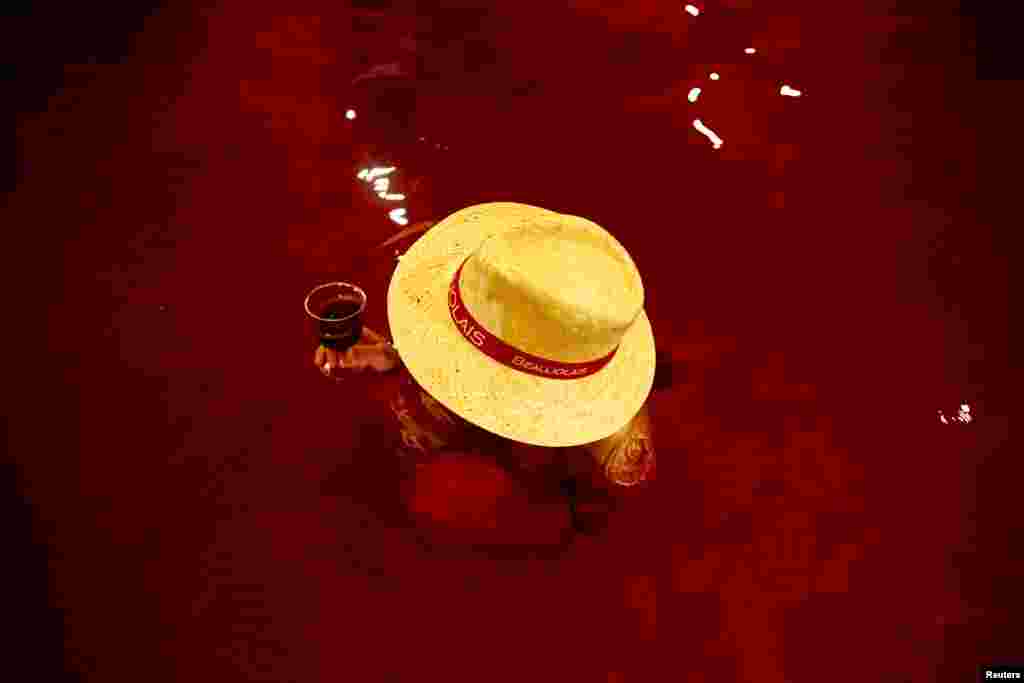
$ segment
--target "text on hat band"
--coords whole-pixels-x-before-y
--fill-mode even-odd
[[[537,376],[559,379],[576,379],[594,374],[607,365],[615,354],[618,347],[602,358],[584,363],[565,363],[532,355],[511,346],[487,331],[474,319],[465,306],[459,290],[459,280],[465,260],[455,274],[449,289],[449,310],[454,323],[464,338],[486,355],[508,367]]]

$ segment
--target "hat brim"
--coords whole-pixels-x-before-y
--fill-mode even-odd
[[[619,430],[639,412],[652,389],[655,366],[655,345],[650,323],[643,310],[625,335],[613,359],[594,375],[576,379],[552,379],[531,375],[506,366],[486,356],[464,338],[453,323],[448,307],[448,288],[460,264],[487,239],[540,217],[559,214],[524,204],[498,202],[467,207],[443,219],[401,256],[390,283],[387,300],[388,318],[396,350],[411,375],[422,388],[456,415],[497,435],[526,444],[550,447],[570,447],[602,440]]]

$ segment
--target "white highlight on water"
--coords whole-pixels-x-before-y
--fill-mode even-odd
[[[373,180],[378,177],[386,176],[396,170],[396,167],[375,167],[371,169],[364,169],[359,172],[358,177],[368,182]]]
[[[957,416],[952,418],[947,419],[941,410],[937,411],[939,419],[942,424],[951,424],[951,422],[962,423],[966,424],[972,422],[973,418],[969,404],[963,403],[960,407]]]
[[[713,131],[702,123],[698,118],[692,123],[695,129],[709,139],[712,143],[714,149],[719,149],[722,145],[724,141]]]
[[[389,212],[389,218],[394,222],[399,225],[403,225],[403,226],[408,224],[408,220],[406,216],[406,208],[398,208]]]

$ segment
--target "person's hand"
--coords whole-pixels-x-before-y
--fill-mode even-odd
[[[655,465],[655,452],[653,447],[650,417],[645,404],[637,416],[619,431],[600,441],[586,447],[608,480],[621,486],[633,486],[647,480],[650,476]]]
[[[379,372],[387,372],[397,367],[400,361],[396,351],[380,334],[369,328],[364,326],[359,341],[343,353],[322,345],[317,348],[314,358],[314,363],[325,376],[333,376],[341,370],[360,372],[369,369]]]

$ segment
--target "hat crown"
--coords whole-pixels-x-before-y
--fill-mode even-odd
[[[644,291],[638,270],[623,246],[598,225],[579,217],[557,215],[536,218],[517,228],[499,233],[482,243],[463,266],[459,283],[460,292],[467,310],[487,331],[512,347],[533,355],[564,363],[583,363],[602,358],[615,349],[643,309]]]

